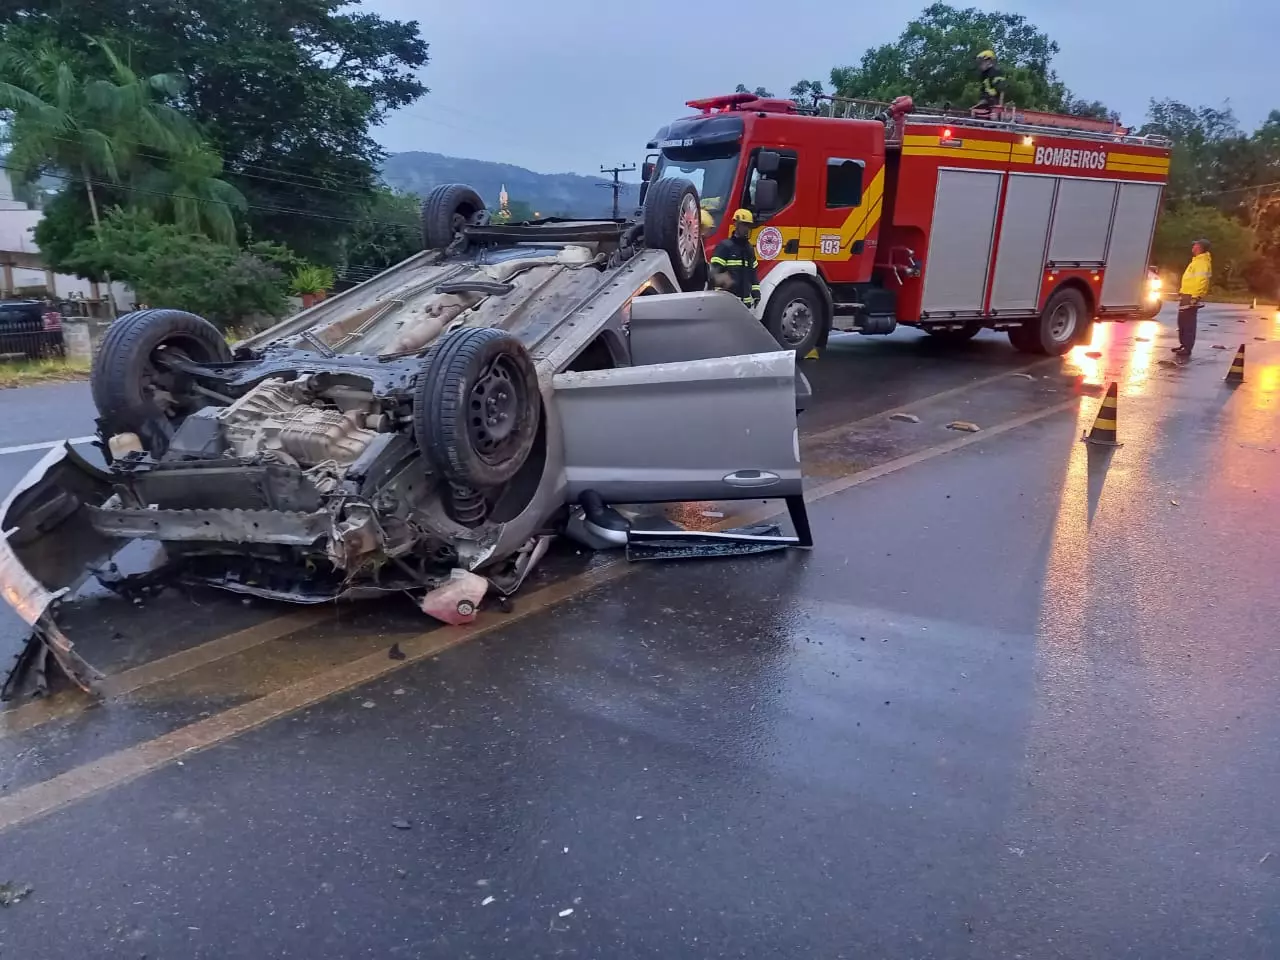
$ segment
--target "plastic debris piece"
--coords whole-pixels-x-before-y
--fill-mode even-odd
[[[361,703],[362,708],[367,709],[371,709],[376,706],[375,702],[371,700],[366,700]]]
[[[1035,377],[1033,375],[1025,373],[1016,373],[1011,376],[1024,379],[1034,381]]]
[[[1256,341],[1265,342],[1267,338],[1263,337],[1255,336],[1253,339]]]
[[[392,692],[394,696],[401,696],[405,695],[407,691],[403,688],[396,688]]]
[[[891,420],[909,423],[919,423],[920,419],[918,416],[907,413],[895,413],[890,415]]]
[[[412,826],[411,822],[403,818],[395,818],[391,820],[391,824],[395,829],[402,830],[409,830]]]
[[[481,906],[486,906],[491,904],[495,902],[496,898],[491,895],[484,898],[481,902]]]
[[[443,585],[428,592],[422,601],[421,607],[424,613],[450,625],[462,625],[474,621],[479,605],[489,587],[489,582],[486,578],[456,567],[450,573],[450,578]]]
[[[1169,501],[1171,505],[1175,506],[1179,506],[1180,505],[1178,501],[1172,499]]]
[[[558,912],[558,916],[561,918],[565,918],[571,916],[574,912],[574,908],[566,908]]]
[[[0,884],[0,906],[7,907],[16,904],[33,892],[33,887],[27,883],[5,882]]]
[[[1213,349],[1220,350],[1224,350],[1229,349],[1225,345],[1219,344],[1212,344],[1211,347]]]
[[[1103,354],[1099,351],[1090,351],[1085,354],[1086,357],[1094,359],[1101,358]]]
[[[947,424],[947,429],[971,433],[975,433],[980,431],[981,427],[971,422],[965,421],[954,421]]]

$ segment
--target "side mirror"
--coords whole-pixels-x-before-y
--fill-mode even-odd
[[[759,213],[766,214],[773,212],[777,208],[778,196],[778,185],[776,181],[771,179],[760,179],[755,185],[755,202]]]
[[[645,183],[651,181],[656,170],[656,163],[647,161],[642,164],[641,171],[641,181]]]
[[[777,173],[780,165],[780,156],[776,151],[763,150],[758,154],[756,164],[757,169],[761,175],[767,177],[772,176]]]

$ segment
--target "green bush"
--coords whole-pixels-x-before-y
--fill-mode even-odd
[[[173,225],[159,224],[147,213],[116,208],[107,213],[98,231],[73,246],[65,267],[82,276],[100,278],[107,275],[133,288],[139,300],[155,306],[181,309],[199,314],[224,329],[253,316],[279,317],[287,308],[285,279],[279,267],[243,250],[188,233]]]

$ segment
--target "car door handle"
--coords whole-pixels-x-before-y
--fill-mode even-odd
[[[723,482],[731,486],[743,488],[763,487],[778,483],[782,478],[778,475],[770,472],[757,470],[740,470],[723,476]]]

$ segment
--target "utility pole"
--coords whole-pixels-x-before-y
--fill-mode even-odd
[[[633,163],[628,165],[610,167],[600,166],[601,173],[612,174],[612,182],[597,185],[612,190],[613,197],[612,216],[615,220],[620,219],[620,207],[619,200],[621,191],[624,185],[619,179],[619,175],[624,172],[633,172],[637,169]]]

